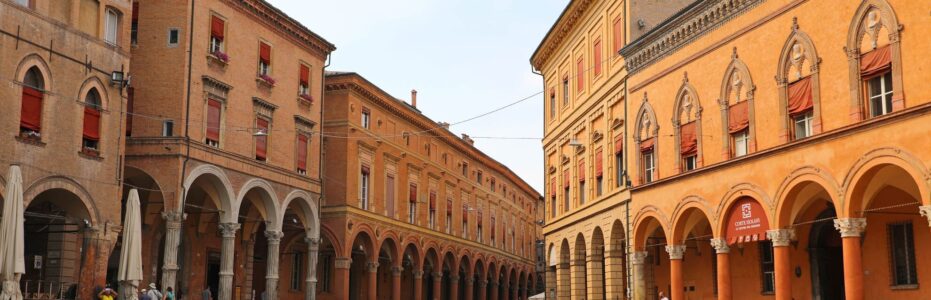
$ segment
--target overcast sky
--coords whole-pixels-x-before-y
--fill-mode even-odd
[[[320,1],[314,0],[267,0],[337,46],[328,70],[357,72],[398,99],[409,100],[411,88],[418,90],[418,108],[433,120],[453,123],[473,117],[542,91],[542,77],[532,73],[529,58],[566,4],[567,0],[397,0],[391,1],[359,0]],[[474,139],[478,148],[509,167],[543,194],[543,158],[540,138],[542,134],[543,94],[519,104],[479,119],[453,126],[450,131],[478,137],[531,137],[535,139]]]

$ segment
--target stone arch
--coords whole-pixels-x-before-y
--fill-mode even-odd
[[[183,187],[184,193],[183,197],[186,198],[188,193],[192,187],[193,183],[198,179],[202,177],[208,180],[211,185],[220,193],[217,200],[220,202],[219,209],[226,213],[222,214],[225,218],[221,222],[236,222],[234,207],[234,198],[235,194],[232,189],[232,185],[229,178],[222,169],[216,166],[208,164],[203,164],[192,169],[186,178]],[[184,201],[178,203],[177,211],[182,212],[184,208],[182,206]]]
[[[96,225],[102,221],[100,212],[96,206],[95,202],[88,191],[79,183],[72,179],[62,176],[54,175],[39,179],[32,183],[29,187],[24,190],[23,203],[24,209],[28,208],[32,201],[38,196],[46,191],[58,189],[66,191],[76,196],[81,202],[89,215],[91,224]]]
[[[664,233],[664,237],[668,237],[669,229],[669,219],[660,209],[652,205],[648,205],[640,209],[640,210],[634,218],[633,226],[634,240],[634,247],[640,247],[641,244],[645,244],[647,229],[656,229],[655,227],[651,228],[646,227],[651,220],[656,221]]]
[[[885,166],[892,166],[906,172],[916,186],[918,195],[914,195],[927,206],[931,200],[931,190],[928,179],[931,175],[918,158],[907,152],[897,148],[881,148],[870,151],[860,158],[848,172],[845,178],[843,186],[844,191],[841,195],[843,211],[843,215],[847,217],[857,217],[854,212],[861,210],[869,203],[860,195],[863,187],[860,183],[868,182],[869,177],[873,176],[876,171]]]
[[[821,132],[820,72],[821,59],[813,42],[809,35],[800,29],[797,20],[793,17],[793,24],[789,35],[781,51],[776,76],[779,94],[780,106],[779,112],[782,123],[781,134],[786,142],[794,140],[791,116],[788,111],[789,107],[789,87],[797,83],[808,86],[811,94],[812,108],[811,134],[815,135]],[[802,81],[807,78],[807,83]]]
[[[645,91],[643,99],[643,102],[638,110],[635,124],[636,128],[634,132],[633,140],[636,147],[640,147],[645,142],[652,140],[652,145],[649,146],[654,155],[652,157],[652,164],[654,168],[651,180],[654,180],[659,177],[659,173],[656,167],[658,161],[656,153],[658,153],[658,133],[660,128],[656,114],[649,101]],[[639,183],[646,183],[643,172],[645,163],[643,160],[643,155],[638,155],[646,149],[637,149],[636,153],[637,161],[638,178]]]
[[[299,211],[298,216],[313,238],[319,238],[320,234],[320,224],[318,210],[318,198],[308,192],[301,190],[293,190],[286,196],[279,213],[274,219],[275,224],[271,227],[278,228],[282,228],[289,206],[293,203],[297,204]]]
[[[805,209],[796,207],[797,203],[796,195],[809,184],[814,184],[820,187],[827,193],[829,199],[826,199],[834,204],[835,211],[840,212],[842,207],[840,195],[841,190],[839,186],[832,176],[819,167],[811,166],[804,166],[795,170],[786,177],[780,185],[775,195],[775,218],[774,222],[777,229],[792,225],[792,221],[797,213]],[[801,203],[801,205],[806,205],[809,203]]]
[[[761,205],[765,212],[769,228],[775,228],[773,223],[774,219],[772,215],[773,206],[769,197],[757,186],[747,183],[742,183],[736,185],[729,190],[721,200],[717,209],[716,215],[719,216],[714,224],[712,224],[712,230],[723,236],[726,232],[727,222],[727,213],[734,203],[741,199],[746,198],[752,199]]]
[[[753,81],[750,70],[747,65],[740,59],[735,46],[732,54],[731,61],[727,67],[722,80],[720,97],[718,102],[721,109],[722,131],[722,153],[726,154],[725,159],[729,159],[732,152],[730,138],[731,134],[728,127],[730,107],[740,102],[747,101],[748,127],[748,148],[747,152],[751,153],[755,151],[755,113],[754,96],[756,87]]]
[[[716,235],[720,233],[714,231],[714,224],[718,216],[714,212],[712,206],[705,200],[699,196],[692,195],[685,198],[679,203],[674,211],[672,221],[671,243],[679,244],[687,237],[693,226],[697,225],[696,212],[704,217],[711,229],[711,234]]]
[[[376,244],[375,235],[371,231],[361,228],[354,233],[349,241],[353,244],[351,246],[346,248],[347,252],[343,253],[345,257],[352,257],[352,249],[357,240],[361,242],[361,246],[366,250],[366,258],[369,260],[377,259],[377,254],[378,248],[376,248]]]
[[[386,250],[388,256],[394,264],[400,264],[403,258],[403,254],[402,249],[397,241],[396,237],[386,235],[386,236],[378,241],[376,248],[379,253],[383,250]]]
[[[35,53],[27,55],[21,60],[16,69],[16,72],[14,76],[15,80],[19,81],[23,79],[28,71],[34,67],[39,71],[42,76],[44,85],[43,87],[38,87],[46,91],[50,91],[54,90],[54,81],[51,75],[51,69],[45,59]]]
[[[345,248],[336,237],[337,236],[331,228],[324,223],[320,228],[320,238],[326,238],[333,247],[335,255],[344,255],[346,252]]]
[[[100,98],[100,110],[106,110],[110,103],[109,94],[107,91],[106,86],[103,82],[98,76],[94,75],[89,75],[84,81],[79,89],[78,94],[78,100],[82,102],[84,101],[84,96],[88,94],[92,89],[96,89]]]
[[[674,139],[676,147],[673,149],[679,149],[680,153],[677,157],[681,156],[684,157],[686,153],[681,153],[683,137],[683,127],[688,126],[694,128],[686,130],[691,132],[696,143],[694,152],[696,157],[696,168],[702,165],[702,129],[701,122],[703,109],[696,89],[690,83],[686,72],[683,77],[683,82],[676,94],[673,107],[674,111],[672,118],[672,123],[676,139]],[[678,171],[685,171],[686,169],[682,161],[676,164]]]
[[[626,228],[621,220],[615,219],[612,223],[609,233],[607,242],[606,247],[608,251],[626,250],[626,245],[627,235]]]
[[[904,109],[904,85],[903,81],[900,39],[900,32],[903,28],[899,22],[892,6],[885,0],[862,0],[852,19],[848,29],[847,43],[845,49],[848,59],[850,75],[851,108],[858,112],[861,120],[867,117],[868,111],[864,109],[866,102],[861,91],[863,83],[860,71],[860,59],[863,54],[877,48],[882,39],[888,39],[891,55],[891,67],[893,95],[893,111]],[[870,38],[870,49],[861,48],[866,37]]]

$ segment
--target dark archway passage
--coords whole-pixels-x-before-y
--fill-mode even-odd
[[[811,267],[812,295],[814,300],[845,300],[844,287],[844,279],[842,239],[839,232],[834,227],[832,222],[818,222],[812,225],[809,240],[809,248]],[[833,219],[837,215],[832,207],[822,211],[815,220]]]

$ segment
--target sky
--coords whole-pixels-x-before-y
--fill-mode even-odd
[[[477,116],[543,91],[542,77],[533,73],[528,60],[569,0],[396,0],[392,1],[360,0],[319,1],[315,0],[266,0],[337,46],[327,71],[355,71],[396,98],[409,101],[411,88],[418,90],[418,107],[425,115],[438,122],[454,123]],[[450,130],[457,134],[464,133],[474,137],[503,137],[532,139],[508,139],[474,138],[476,147],[510,168],[539,192],[543,194],[544,168],[541,140],[543,133],[543,93],[511,107],[471,121],[451,126]]]

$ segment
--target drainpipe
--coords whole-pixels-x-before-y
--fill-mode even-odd
[[[189,133],[190,123],[190,116],[191,106],[190,106],[192,90],[193,44],[194,35],[193,31],[195,15],[195,4],[196,0],[191,0],[190,14],[190,18],[188,30],[189,34],[188,49],[188,57],[187,66],[188,72],[187,77],[186,100],[186,108],[184,125],[184,142],[186,148],[182,165],[181,173],[180,190],[181,201],[179,212],[181,215],[179,233],[183,238],[184,232],[184,223],[185,216],[184,211],[186,204],[186,197],[187,189],[183,186],[186,179],[186,167],[190,159],[191,141]],[[186,241],[179,236],[177,250],[178,256],[183,255],[182,250],[182,244]],[[175,276],[175,280],[179,282],[185,282],[177,280],[179,276],[183,276],[181,270],[184,267],[179,263]],[[181,286],[176,286],[177,293],[183,295]],[[176,262],[181,260],[176,258]]]
[[[332,53],[327,53],[327,62],[321,70],[321,82],[320,113],[320,122],[318,131],[320,134],[320,157],[318,171],[318,178],[321,183],[320,192],[320,196],[317,202],[317,206],[318,220],[322,214],[321,209],[324,198],[325,185],[323,184],[324,180],[325,156],[325,143],[323,134],[324,114],[325,86],[326,77],[325,72],[326,68],[331,65]]]

